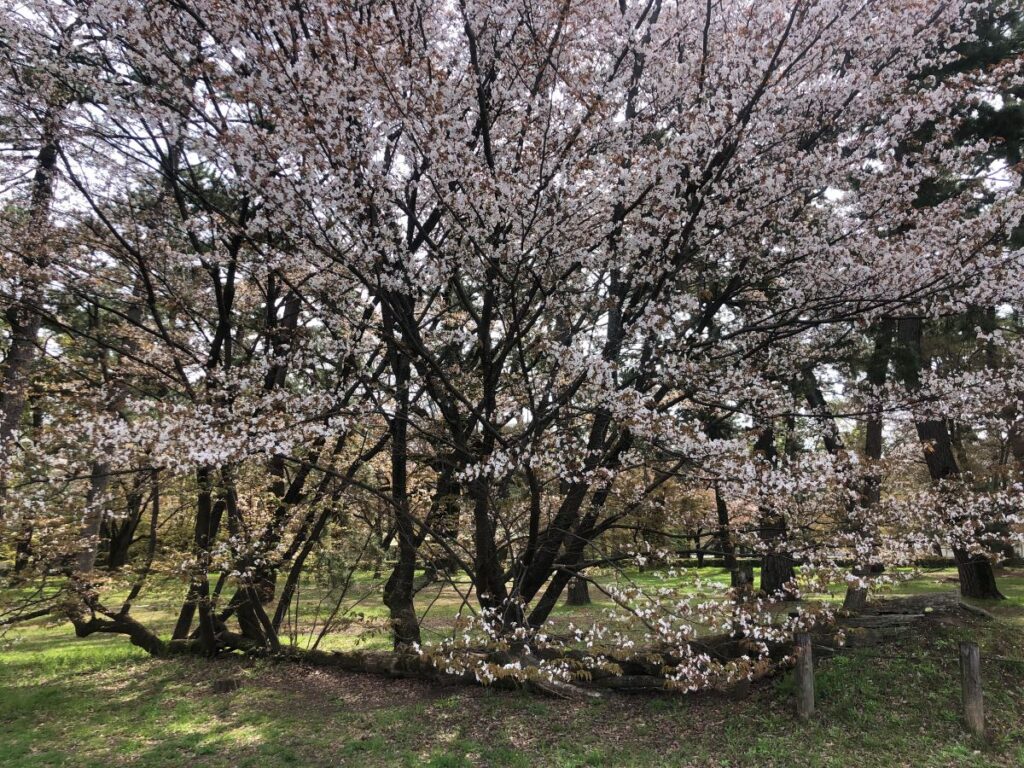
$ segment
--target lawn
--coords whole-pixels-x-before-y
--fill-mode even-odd
[[[997,620],[936,618],[905,642],[854,650],[819,662],[816,676],[818,712],[809,724],[795,722],[789,674],[753,686],[743,696],[722,694],[625,696],[609,694],[596,701],[562,701],[523,693],[395,680],[262,661],[149,658],[119,637],[74,638],[66,626],[37,623],[8,632],[0,652],[0,766],[15,768],[34,766],[298,766],[875,766],[1023,766],[1024,755],[1024,571],[1000,578],[1009,601],[984,607],[997,615]],[[989,739],[973,741],[960,723],[957,641],[970,637],[981,644]],[[897,588],[906,593],[949,592],[951,571],[933,571]],[[351,622],[330,638],[329,646],[378,644],[352,633],[367,633],[366,625]],[[439,627],[458,607],[458,600],[426,593],[421,600],[435,600]],[[602,607],[559,609],[559,620],[583,619]],[[213,680],[240,679],[240,689],[214,694]],[[376,605],[366,604],[364,616],[377,616]],[[719,578],[711,568],[701,578]],[[159,614],[159,604],[144,608]]]

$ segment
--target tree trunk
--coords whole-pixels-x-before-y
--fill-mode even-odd
[[[6,314],[10,327],[11,341],[0,379],[0,450],[4,449],[13,432],[19,425],[25,408],[37,347],[37,338],[41,325],[41,316],[32,302],[38,299],[34,294],[38,285],[24,286],[23,300],[7,308]],[[32,184],[27,235],[33,241],[23,245],[28,268],[44,267],[50,261],[45,251],[47,240],[50,209],[54,192],[54,178],[59,149],[57,135],[59,118],[56,110],[52,109],[45,115],[40,147]]]
[[[737,566],[737,561],[735,547],[732,537],[727,504],[718,484],[716,482],[714,489],[718,527],[718,534],[719,544],[722,555],[723,565],[730,573],[735,573]]]
[[[796,599],[789,586],[795,576],[795,564],[793,558],[787,553],[770,553],[763,557],[760,579],[760,589],[767,595],[781,594],[784,599]]]
[[[128,495],[126,515],[123,520],[115,521],[108,518],[103,521],[101,528],[101,535],[105,549],[105,567],[111,571],[119,570],[127,564],[130,549],[143,514],[143,495],[134,491]]]
[[[123,525],[114,528],[109,534],[106,564],[107,570],[116,571],[124,567],[128,563],[130,546],[133,542],[134,526]]]
[[[863,479],[863,485],[860,495],[861,506],[867,510],[875,509],[881,500],[881,476],[877,465],[881,459],[883,448],[883,417],[880,404],[872,403],[865,428],[864,455],[869,465]],[[883,387],[887,379],[892,346],[893,322],[889,317],[881,322],[877,331],[873,349],[867,368],[867,382],[875,388]],[[847,589],[843,605],[846,610],[856,612],[864,609],[867,599],[867,589],[851,584]],[[871,570],[871,563],[856,563],[854,569],[854,576],[866,576]]]
[[[581,578],[575,578],[569,583],[567,594],[566,605],[571,606],[583,606],[591,604],[591,600],[588,588],[589,584],[588,580]]]
[[[182,640],[188,637],[193,619],[198,609],[200,618],[200,638],[208,654],[216,652],[215,628],[209,602],[210,596],[208,574],[211,547],[216,537],[225,505],[224,498],[213,501],[210,469],[202,467],[197,473],[198,494],[194,530],[194,551],[197,562],[192,577],[188,594],[180,612],[172,637],[176,640]]]
[[[291,566],[271,622],[274,632],[278,633],[298,588],[305,562],[315,546],[319,543],[328,523],[340,517],[344,524],[345,517],[339,514],[341,497],[359,468],[379,453],[390,441],[390,430],[387,430],[369,450],[360,454],[349,466],[341,482],[335,485],[325,508],[311,516],[326,492],[326,476],[314,494],[310,509],[274,571],[291,562]]]
[[[931,479],[936,482],[959,477],[960,473],[946,419],[930,419],[918,422],[916,426]],[[971,555],[963,549],[953,548],[960,579],[960,594],[964,597],[983,599],[1003,599],[1004,595],[998,590],[991,561],[983,555]],[[898,322],[897,332],[903,355],[900,361],[904,380],[911,389],[919,386],[919,375],[922,365],[922,320],[918,318],[901,318]]]
[[[581,520],[579,526],[573,531],[563,556],[564,568],[558,568],[552,575],[543,593],[526,618],[526,623],[531,627],[538,628],[546,622],[551,612],[555,607],[560,596],[573,578],[573,574],[578,571],[583,560],[583,554],[587,546],[596,534],[594,528],[597,513],[593,510]]]
[[[35,361],[37,342],[37,337],[41,326],[40,317],[29,308],[23,307],[12,307],[5,313],[12,337],[0,378],[0,446],[5,447],[21,422],[27,399],[27,392],[32,376],[31,372]]]
[[[449,548],[453,548],[458,536],[460,521],[460,511],[459,498],[461,491],[460,484],[454,479],[455,469],[449,459],[438,470],[437,488],[434,501],[436,512],[430,523],[430,534],[433,539],[445,542],[433,555],[429,564],[437,573],[451,573],[457,571],[459,565]]]
[[[991,561],[983,555],[973,555],[957,547],[954,551],[954,557],[957,567],[959,578],[961,596],[976,599],[1004,599],[1004,595],[999,591]]]
[[[796,599],[787,585],[795,579],[794,561],[788,553],[779,549],[779,542],[784,540],[786,533],[785,519],[771,510],[761,509],[759,519],[759,536],[772,550],[763,555],[759,589],[767,595],[779,595],[785,599]],[[761,430],[754,448],[755,453],[771,465],[775,464],[777,457],[774,430],[770,425]]]
[[[868,462],[868,467],[861,479],[858,493],[860,509],[870,511],[880,503],[880,479],[876,465],[881,458],[883,443],[883,425],[881,409],[877,404],[872,403],[865,429],[864,455]],[[829,409],[812,367],[804,371],[805,383],[805,394],[808,404],[817,415],[823,426],[823,442],[827,452],[834,455],[845,449],[835,418]],[[891,354],[893,323],[890,318],[884,318],[877,329],[872,352],[867,365],[867,382],[875,388],[883,386],[887,378],[887,371]],[[847,589],[843,605],[846,610],[859,611],[866,606],[867,588],[851,584]],[[854,563],[854,576],[866,576],[872,569],[872,562]],[[847,526],[857,526],[858,510],[854,504],[849,504]]]
[[[754,576],[753,571],[753,565],[749,563],[737,563],[731,571],[731,587],[744,592],[748,592],[753,589]]]
[[[272,619],[272,625],[275,632],[280,632],[280,628],[289,609],[300,582],[306,560],[314,548],[318,544],[326,526],[333,514],[333,508],[319,512],[317,518],[295,557],[288,574]]]
[[[822,427],[822,438],[825,449],[832,457],[840,454],[845,448],[835,419],[829,408],[812,367],[808,366],[803,373],[803,389],[809,407],[816,415]],[[843,605],[846,610],[855,611],[862,610],[866,604],[867,592],[865,588],[851,584],[847,588]],[[843,526],[850,530],[856,523],[852,518],[856,506],[850,502],[847,506],[847,517]],[[860,563],[855,563],[854,568],[854,575],[862,575],[866,572]],[[871,441],[871,425],[869,421],[868,429],[869,437],[867,441]]]
[[[61,109],[50,107],[44,116],[39,150],[31,188],[26,242],[19,244],[30,277],[20,288],[21,297],[4,309],[10,332],[10,340],[7,354],[0,369],[0,457],[6,455],[9,443],[21,423],[28,399],[37,353],[37,338],[43,322],[35,302],[41,301],[39,278],[31,272],[45,267],[49,263],[48,248],[50,211],[54,193],[54,180],[59,150],[58,137]],[[0,468],[0,520],[5,516],[4,501],[7,493],[5,472]],[[26,552],[22,551],[22,569],[27,562]],[[21,535],[26,541],[32,537],[30,531]]]
[[[397,532],[398,560],[383,590],[383,599],[390,612],[395,650],[420,643],[420,630],[414,604],[414,577],[417,549],[416,534],[409,505],[407,482],[407,462],[408,456],[407,433],[409,407],[411,367],[408,357],[400,350],[392,337],[388,343],[388,352],[395,381],[395,412],[390,421],[391,443],[391,494]],[[386,310],[385,324],[389,326],[394,322],[391,312]]]
[[[513,614],[509,614],[502,617],[503,622],[509,625],[518,624],[522,618],[508,603],[508,592],[495,538],[495,527],[491,508],[490,489],[488,478],[478,477],[470,481],[468,488],[474,507],[474,565],[479,601],[483,608],[488,609],[513,610]]]
[[[27,569],[31,561],[32,555],[32,539],[34,532],[34,526],[28,525],[23,527],[17,538],[15,555],[14,572],[16,578],[22,576]]]
[[[75,573],[86,574],[92,571],[97,557],[99,532],[104,514],[103,500],[109,483],[110,471],[109,463],[95,462],[91,468],[90,486],[85,499],[85,514],[78,541],[83,545],[75,557]]]

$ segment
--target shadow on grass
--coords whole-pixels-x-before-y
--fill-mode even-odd
[[[811,768],[914,766],[1024,766],[1024,665],[996,664],[993,657],[1024,658],[1024,639],[1018,627],[1002,621],[955,626],[937,626],[898,645],[867,649],[820,662],[816,674],[818,713],[811,723],[798,724],[793,717],[792,680],[787,676],[754,687],[749,697],[736,701],[723,695],[608,697],[599,702],[553,701],[528,695],[469,688],[442,689],[425,684],[233,660],[152,659],[117,637],[72,638],[66,625],[23,628],[0,651],[0,767],[17,768],[44,766],[101,767],[350,766],[804,766]],[[989,745],[975,744],[960,725],[956,643],[967,636],[981,643],[988,719],[992,737]],[[1003,579],[1009,599],[1001,608],[1020,620],[1024,579]],[[244,685],[232,694],[212,694],[210,681],[227,676],[240,677]],[[952,591],[939,576],[926,591]]]

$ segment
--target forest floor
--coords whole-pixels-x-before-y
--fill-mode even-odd
[[[119,637],[74,638],[67,625],[42,622],[12,630],[0,641],[0,767],[191,766],[210,768],[245,766],[782,766],[1024,766],[1024,570],[1001,572],[1000,585],[1009,600],[981,604],[997,618],[989,621],[966,613],[928,616],[903,638],[819,660],[816,671],[817,713],[808,724],[795,721],[791,673],[755,684],[743,695],[605,695],[597,701],[562,701],[525,693],[375,677],[264,661],[149,658]],[[957,642],[970,638],[981,646],[988,734],[984,741],[971,738],[960,723]],[[896,588],[897,594],[951,594],[955,570],[930,571]],[[229,678],[242,682],[238,690],[214,694],[212,682]],[[377,645],[377,641],[341,636],[325,646]],[[565,618],[585,620],[593,609],[562,609]]]

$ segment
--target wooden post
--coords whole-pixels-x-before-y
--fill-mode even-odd
[[[796,680],[797,712],[799,718],[806,721],[813,715],[815,707],[814,700],[814,676],[811,640],[810,635],[806,633],[796,635],[796,666],[795,670]]]
[[[979,646],[975,643],[963,641],[959,645],[959,652],[961,675],[964,716],[969,729],[975,737],[982,737],[984,733],[984,715]]]

